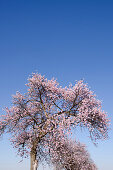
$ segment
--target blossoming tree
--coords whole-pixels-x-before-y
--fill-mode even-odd
[[[74,86],[70,85],[69,87],[62,88],[57,81],[53,79],[49,80],[37,73],[32,75],[32,77],[28,79],[29,83],[27,84],[28,88],[27,93],[23,95],[18,92],[13,97],[13,106],[10,108],[6,108],[6,114],[1,116],[0,123],[0,136],[5,132],[11,134],[11,141],[14,147],[18,149],[18,153],[22,156],[26,156],[30,154],[31,162],[31,170],[32,170],[35,166],[37,170],[37,165],[39,160],[44,157],[48,157],[47,154],[52,153],[53,157],[57,155],[57,152],[53,153],[50,146],[50,141],[55,141],[55,147],[60,144],[56,140],[60,135],[62,140],[61,143],[65,142],[65,136],[71,132],[71,127],[75,127],[79,125],[88,129],[92,140],[107,138],[107,134],[109,123],[108,119],[105,112],[101,108],[101,102],[95,98],[97,97],[93,93],[83,81],[78,81]],[[66,160],[64,157],[62,157],[63,161]],[[64,150],[64,145],[62,145]],[[60,153],[62,154],[62,150]],[[54,161],[56,158],[54,157]]]
[[[49,143],[50,143],[50,147],[49,145],[50,151],[50,159],[53,165],[55,165],[56,169],[57,170],[63,170],[61,169],[70,170],[97,170],[97,168],[96,166],[91,159],[90,156],[85,147],[85,145],[84,145],[79,142],[73,141],[65,138],[65,140],[59,139],[61,138],[56,138],[56,141],[54,140],[55,138],[52,138]],[[57,142],[57,146],[56,144]]]

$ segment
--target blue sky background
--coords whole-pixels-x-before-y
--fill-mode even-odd
[[[93,1],[87,0],[37,0],[32,1],[28,0],[12,0],[8,1],[4,0],[0,0],[0,81],[0,114],[4,113],[3,112],[2,108],[11,105],[11,96],[17,92],[15,91],[25,92],[26,90],[25,83],[26,85],[28,76],[33,72],[38,72],[50,79],[53,77],[57,78],[60,85],[65,86],[69,84],[69,82],[73,83],[77,80],[84,79],[84,81],[88,83],[91,88],[97,95],[99,99],[103,101],[103,109],[108,112],[111,123],[111,129],[109,133],[109,140],[105,141],[99,141],[98,147],[95,147],[89,139],[87,132],[83,132],[77,131],[76,134],[80,141],[86,143],[87,146],[92,158],[100,170],[113,170],[113,102],[113,1],[107,0],[98,0]],[[25,160],[21,163],[17,163],[22,159],[16,156],[16,151],[10,146],[10,142],[7,140],[8,136],[4,136],[2,141],[0,138],[0,170],[25,170],[29,169],[29,159]],[[43,169],[41,166],[39,170]],[[45,169],[50,169],[46,167]]]

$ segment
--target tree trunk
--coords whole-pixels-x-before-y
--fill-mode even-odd
[[[32,148],[30,154],[30,160],[31,162],[30,165],[31,163],[30,170],[37,170],[38,164],[38,160],[37,162],[36,156],[37,154],[36,149]]]

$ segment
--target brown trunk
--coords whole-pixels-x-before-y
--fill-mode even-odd
[[[38,160],[37,162],[36,156],[37,154],[36,149],[32,148],[30,154],[30,158],[31,164],[30,162],[31,165],[30,170],[37,170],[38,164]]]

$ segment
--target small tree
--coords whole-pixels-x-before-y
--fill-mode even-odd
[[[27,93],[23,95],[18,92],[13,97],[13,105],[10,109],[6,107],[6,115],[2,115],[0,122],[0,136],[5,132],[11,134],[11,141],[14,147],[18,149],[18,155],[25,156],[30,154],[31,162],[31,170],[33,170],[35,164],[36,168],[39,160],[44,157],[45,153],[49,154],[49,148],[47,142],[51,140],[52,134],[55,138],[56,144],[57,145],[56,135],[57,137],[58,133],[55,133],[59,131],[60,135],[65,136],[66,132],[70,132],[71,126],[75,127],[78,125],[88,128],[92,140],[100,139],[102,138],[107,139],[107,133],[108,129],[109,121],[106,116],[106,114],[101,108],[101,103],[87,86],[83,81],[78,81],[74,86],[70,85],[69,87],[61,88],[55,79],[48,80],[39,74],[33,74],[31,78],[27,79],[29,80]]]
[[[51,162],[55,165],[56,169],[57,170],[64,170],[62,169],[69,170],[97,170],[97,168],[96,166],[91,159],[89,154],[86,149],[85,145],[84,145],[79,142],[73,141],[66,138],[62,140],[61,136],[60,138],[55,139],[58,141],[53,140],[49,141],[50,145],[49,144],[50,152],[50,158]],[[54,139],[53,137],[52,139]],[[56,144],[57,143],[57,146]]]

